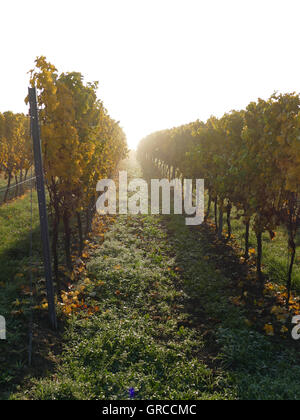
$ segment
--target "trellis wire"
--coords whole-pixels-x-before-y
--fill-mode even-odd
[[[31,177],[31,178],[16,184],[15,184],[12,186],[8,188],[6,187],[2,189],[0,189],[0,193],[2,193],[12,189],[18,187],[18,186],[31,181],[36,179],[36,177]]]

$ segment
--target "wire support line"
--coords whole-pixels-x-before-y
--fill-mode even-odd
[[[8,188],[7,187],[2,189],[0,189],[0,193],[5,192],[14,188],[18,187],[18,186],[31,181],[36,179],[36,177],[32,177],[32,178],[26,180],[12,186]]]

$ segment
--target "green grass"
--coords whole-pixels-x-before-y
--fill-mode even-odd
[[[5,188],[7,184],[7,180],[5,180],[4,176],[0,175],[0,189]]]
[[[185,399],[298,400],[300,396],[299,376],[300,372],[299,353],[289,340],[272,339],[248,326],[246,309],[232,304],[230,299],[236,292],[227,263],[218,264],[220,260],[237,260],[233,250],[228,249],[228,255],[220,255],[206,228],[190,229],[185,226],[183,216],[137,216],[133,217],[117,217],[109,232],[105,234],[105,240],[94,252],[87,267],[89,283],[84,292],[85,303],[90,307],[98,307],[99,312],[89,315],[83,310],[69,318],[63,339],[63,351],[57,361],[55,370],[40,378],[33,377],[19,388],[18,392],[9,393],[11,399],[69,400],[95,399],[129,399],[129,388],[135,388],[137,399]],[[235,233],[238,237],[239,221],[234,221]],[[270,243],[268,248],[271,254],[275,242]],[[277,244],[285,241],[278,234]],[[276,250],[280,257],[280,247]]]
[[[34,380],[31,386],[12,396],[12,399],[42,399],[46,400],[67,399],[129,399],[128,389],[132,387],[137,391],[136,399],[241,399],[270,400],[285,399],[294,400],[300,398],[299,376],[300,372],[299,356],[289,342],[272,341],[262,333],[253,330],[244,324],[247,316],[244,309],[232,305],[229,299],[232,295],[232,283],[221,270],[217,270],[213,258],[205,259],[206,255],[213,256],[214,248],[203,231],[191,230],[186,227],[182,216],[167,217],[142,216],[130,218],[119,217],[106,237],[103,245],[96,250],[88,266],[88,275],[91,281],[86,291],[86,300],[89,305],[99,305],[99,312],[87,318],[84,311],[69,320],[64,339],[64,350],[55,373],[41,380]]]
[[[221,270],[217,270],[213,262],[220,258],[219,254],[214,255],[214,248],[212,243],[208,241],[205,232],[189,233],[179,217],[171,219],[171,227],[174,239],[173,243],[176,248],[177,260],[180,265],[184,267],[185,290],[188,295],[197,299],[200,307],[199,311],[200,315],[212,320],[214,324],[214,338],[219,344],[219,357],[221,364],[230,374],[237,391],[236,398],[244,400],[298,400],[300,396],[299,376],[300,372],[300,362],[299,353],[290,341],[271,340],[263,334],[248,327],[245,322],[247,318],[246,310],[232,305],[229,298],[235,292],[232,288],[232,281]],[[207,263],[204,257],[209,254],[211,262]]]
[[[174,288],[174,281],[180,282],[179,276],[169,267],[174,267],[174,261],[171,257],[167,234],[157,222],[157,217],[135,217],[127,221],[121,216],[106,237],[104,244],[95,254],[88,266],[89,276],[92,282],[87,291],[87,299],[90,305],[97,304],[101,311],[87,320],[83,314],[70,320],[66,335],[66,344],[59,368],[54,376],[35,383],[32,389],[17,396],[22,398],[47,399],[129,399],[129,388],[134,387],[138,399],[226,399],[233,398],[234,392],[228,381],[226,373],[210,369],[199,356],[204,346],[204,342],[198,330],[183,326],[189,315],[182,309],[185,296],[180,287]]]
[[[7,179],[6,181],[3,175],[0,175],[0,204],[1,206],[5,193],[5,189],[7,185]]]
[[[28,243],[31,225],[31,211],[30,194],[28,194],[23,198],[19,199],[12,203],[7,204],[0,207],[0,235],[1,239],[0,244],[0,256],[4,255],[12,249],[16,249],[23,250],[22,255],[24,255],[24,250],[22,240]],[[36,230],[39,224],[38,213],[38,209],[36,193],[33,194],[33,214],[34,224],[33,229]],[[0,276],[6,274],[0,272]],[[21,259],[17,258],[15,259],[18,261]],[[13,262],[15,266],[15,260]]]
[[[20,286],[28,283],[29,251],[31,223],[30,222],[30,212],[31,206],[29,193],[23,198],[0,207],[0,314],[6,318],[7,328],[7,341],[0,341],[1,358],[0,383],[0,398],[2,398],[10,392],[12,385],[16,378],[20,375],[26,363],[26,354],[27,350],[26,346],[28,339],[28,316],[29,298],[21,294]],[[36,196],[34,194],[33,217],[33,238],[34,260],[37,267],[40,263],[39,246],[40,236],[38,226],[38,210]],[[15,304],[18,298],[22,306],[22,313],[18,315],[11,312],[18,312],[21,306]]]
[[[269,234],[270,233],[263,233],[263,272],[274,282],[281,285],[286,285],[288,269],[288,236],[285,227],[279,227],[276,231],[276,236],[272,241]],[[232,232],[238,245],[241,247],[241,253],[244,249],[245,225],[244,225],[241,217],[238,217],[237,211],[234,209],[232,213]],[[293,274],[293,282],[292,286],[294,291],[298,294],[300,294],[300,257],[299,252],[294,265]],[[257,243],[255,234],[251,228],[250,232],[249,243],[250,247],[257,249]],[[224,229],[227,230],[226,219],[224,214]],[[300,246],[300,235],[298,235],[297,246]],[[210,216],[213,220],[212,210]]]

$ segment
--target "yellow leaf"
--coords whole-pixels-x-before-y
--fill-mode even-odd
[[[280,332],[284,334],[287,333],[289,331],[287,327],[283,326],[280,331],[282,331]]]
[[[274,329],[272,325],[270,324],[266,324],[264,328],[265,331],[268,336],[274,336]]]

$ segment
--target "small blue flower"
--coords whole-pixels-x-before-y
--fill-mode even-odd
[[[135,396],[135,391],[133,387],[132,386],[129,390],[129,394],[130,398],[134,398]]]

